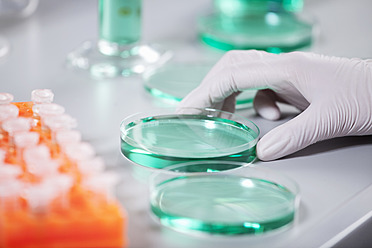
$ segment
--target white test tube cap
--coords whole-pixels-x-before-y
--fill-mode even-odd
[[[36,176],[43,178],[45,178],[57,175],[59,173],[58,168],[59,170],[59,164],[57,161],[53,160],[47,160],[43,161],[33,161],[26,164],[28,172]]]
[[[49,116],[45,116],[44,119],[44,123],[47,127],[53,131],[64,130],[69,130],[77,127],[77,120],[72,117],[71,116],[66,114],[61,114],[63,115]]]
[[[12,94],[8,93],[0,93],[0,105],[12,103],[11,102],[14,100],[14,96]]]
[[[59,194],[64,194],[66,193],[70,190],[74,183],[74,180],[72,176],[65,174],[57,174],[54,176],[52,176],[45,179],[44,182],[51,185],[51,184],[55,185],[56,189],[57,189]]]
[[[1,164],[0,167],[0,182],[2,183],[11,181],[16,180],[16,178],[22,174],[22,169],[19,167],[15,165],[5,164]]]
[[[6,153],[7,153],[4,149],[0,149],[0,165],[3,164],[6,157]]]
[[[81,143],[73,144],[69,145],[65,147],[65,152],[67,156],[71,159],[75,161],[81,161],[90,159],[94,157],[95,155],[95,151],[92,145],[86,142],[79,142]]]
[[[39,142],[40,138],[40,134],[36,132],[19,132],[14,134],[14,142],[16,146],[17,147],[21,148],[30,147],[36,146]]]
[[[19,111],[18,107],[12,104],[0,104],[0,122],[2,122],[8,119],[10,119],[18,117],[19,113]]]
[[[77,130],[60,130],[56,132],[56,142],[61,146],[65,146],[71,144],[75,144],[81,142],[82,138],[82,134]]]
[[[30,131],[32,123],[32,119],[28,118],[20,117],[18,117],[16,118],[5,120],[2,124],[2,128],[11,135],[12,135],[16,132]]]
[[[35,104],[32,108],[33,112],[37,115],[41,117],[50,116],[60,115],[64,113],[65,112],[65,108],[62,106],[58,104],[54,103],[46,103],[42,104]]]
[[[110,172],[106,172],[101,174],[88,177],[83,180],[83,184],[87,189],[97,193],[102,194],[106,196],[108,200],[113,199],[114,199],[115,195],[115,187],[118,183],[119,181],[119,177],[116,173]]]
[[[23,185],[20,181],[13,180],[2,183],[4,182],[0,182],[0,202],[5,199],[15,198],[19,196],[22,193]]]
[[[31,211],[38,214],[40,213],[44,213],[48,212],[49,209],[48,209],[51,203],[58,195],[58,191],[57,186],[50,182],[44,182],[42,181],[41,183],[37,184],[28,185],[26,189],[24,191],[24,196],[26,199]]]
[[[31,92],[31,101],[35,103],[36,104],[49,103],[53,102],[54,94],[50,89],[36,89]]]
[[[51,160],[51,156],[49,148],[45,145],[37,145],[39,146],[32,147],[28,147],[24,150],[23,155],[24,161],[25,159],[26,164],[32,163],[36,163],[42,161],[47,161]]]
[[[86,176],[95,175],[99,174],[103,172],[105,168],[105,164],[103,159],[100,157],[94,157],[94,158],[86,160],[78,161],[77,165],[79,170],[82,174]]]

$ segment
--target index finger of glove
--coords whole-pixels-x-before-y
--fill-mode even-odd
[[[210,71],[203,80],[199,87],[194,90],[182,100],[180,106],[188,106],[209,107],[214,105],[215,103],[220,102],[235,92],[243,91],[249,89],[275,87],[275,85],[285,81],[289,81],[288,74],[288,65],[285,56],[259,51],[251,50],[253,51],[231,51],[227,53],[223,57]]]

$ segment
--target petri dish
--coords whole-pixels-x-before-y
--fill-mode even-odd
[[[213,65],[201,63],[180,63],[174,62],[155,69],[143,75],[145,89],[152,95],[157,98],[170,102],[178,103],[180,101],[189,93],[200,84],[203,79],[207,74]],[[254,98],[258,89],[244,90],[237,98],[236,103],[236,108],[240,109],[252,107]]]
[[[165,226],[180,232],[192,234],[222,235],[226,236],[239,235],[256,235],[278,230],[286,230],[295,223],[300,199],[298,186],[296,182],[284,175],[261,167],[238,165],[242,163],[231,161],[193,161],[172,166],[153,174],[150,178],[150,206],[153,217]],[[234,166],[239,169],[221,171],[217,169]],[[211,172],[208,168],[213,168],[217,170]]]
[[[310,47],[313,40],[313,21],[303,15],[298,15],[288,12],[268,12],[264,14],[253,14],[236,17],[227,16],[217,13],[201,17],[198,23],[199,37],[202,42],[212,47],[222,50],[245,49],[252,49],[265,50],[274,53],[288,52],[296,50]]]
[[[256,159],[256,146],[259,134],[259,128],[251,121],[237,114],[211,109],[183,108],[162,108],[132,115],[124,119],[121,124],[121,152],[126,158],[135,163],[148,168],[161,169],[178,163],[201,160],[218,160],[237,161],[251,163]]]

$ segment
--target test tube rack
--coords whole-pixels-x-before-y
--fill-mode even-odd
[[[18,114],[8,115],[0,110],[0,248],[44,248],[48,247],[73,248],[118,248],[127,246],[126,230],[127,218],[125,210],[116,198],[113,190],[118,181],[117,176],[104,170],[103,160],[97,156],[91,145],[80,140],[79,132],[73,129],[73,118],[67,118],[70,125],[66,125],[66,119],[61,121],[63,113],[39,115],[35,112],[35,106],[44,104],[51,106],[52,97],[45,101],[14,102],[12,95],[5,93],[0,93],[0,107],[12,109],[12,105],[18,108]],[[37,90],[32,92],[44,94],[46,90]],[[53,94],[47,90],[47,95]],[[27,123],[22,128],[22,123]]]

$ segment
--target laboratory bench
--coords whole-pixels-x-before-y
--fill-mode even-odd
[[[343,137],[317,143],[286,157],[270,162],[255,161],[256,166],[262,166],[286,174],[299,184],[301,199],[296,223],[286,230],[255,236],[197,236],[180,233],[163,227],[150,215],[148,186],[146,174],[140,172],[133,164],[123,157],[120,151],[120,124],[122,119],[133,113],[156,107],[162,107],[173,104],[154,97],[144,89],[142,76],[132,76],[96,79],[92,77],[85,71],[74,70],[67,65],[65,57],[85,40],[98,40],[98,26],[97,1],[87,0],[40,0],[35,13],[26,18],[0,18],[0,33],[11,45],[9,54],[0,60],[0,91],[13,94],[16,101],[29,101],[32,89],[50,89],[55,93],[54,102],[64,106],[67,113],[76,118],[84,140],[93,145],[98,155],[103,157],[108,170],[115,172],[121,177],[116,189],[116,195],[128,215],[126,234],[129,240],[129,246],[134,248],[167,247],[301,247],[366,247],[372,245],[372,239],[369,234],[372,227],[372,136],[352,137]],[[175,59],[189,61],[207,60],[216,62],[224,53],[205,46],[197,38],[196,22],[198,17],[208,12],[212,5],[212,0],[143,0],[142,42],[160,44],[174,52]],[[328,55],[367,58],[372,57],[372,33],[370,28],[372,21],[372,2],[368,0],[349,1],[345,0],[305,0],[304,12],[314,17],[317,27],[315,42],[308,50]],[[283,116],[280,121],[268,121],[257,116],[252,108],[238,110],[240,114],[254,121],[261,130],[261,136],[282,123],[294,117],[299,111],[282,104]]]

